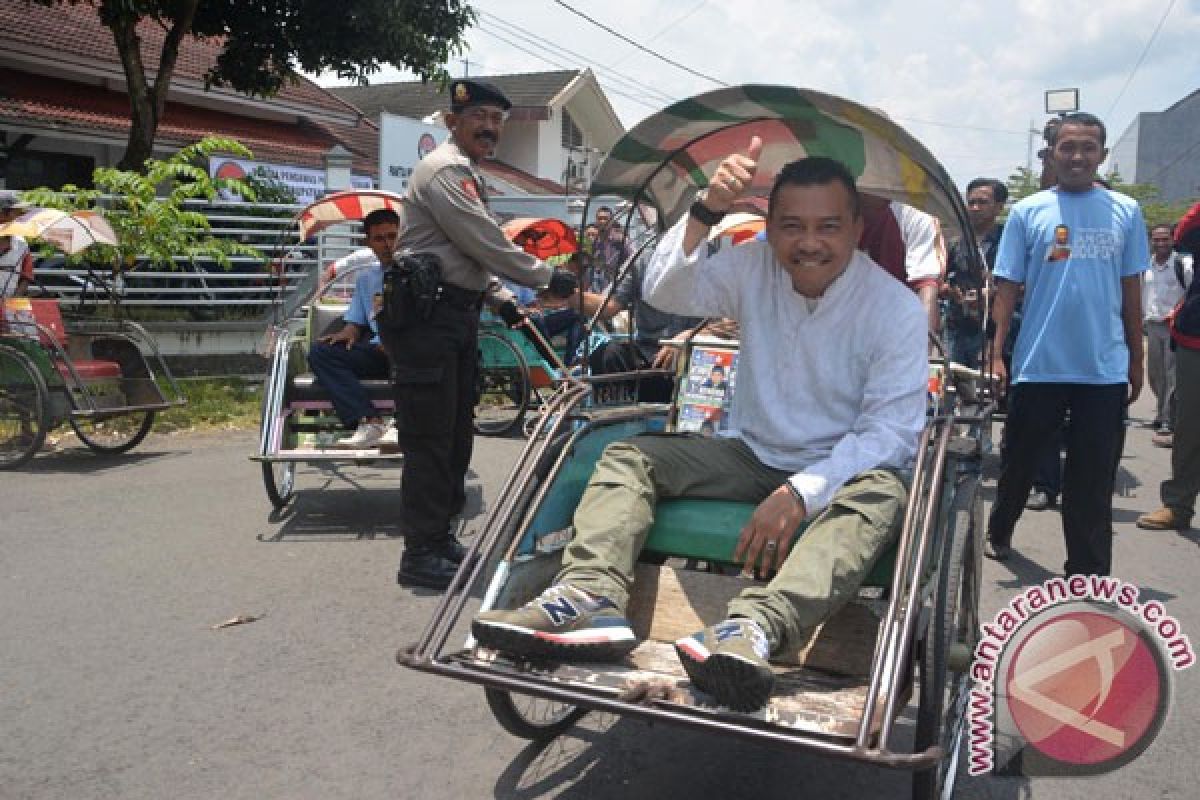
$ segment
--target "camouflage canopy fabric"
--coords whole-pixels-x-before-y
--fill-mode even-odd
[[[777,171],[787,163],[808,155],[828,156],[844,163],[855,176],[861,191],[903,202],[939,217],[948,234],[966,227],[966,211],[952,178],[924,146],[882,113],[843,99],[815,91],[774,85],[748,85],[724,88],[681,101],[642,121],[613,147],[592,181],[590,196],[618,195],[653,211],[643,216],[656,220],[659,229],[667,229],[681,217],[727,154],[744,151],[753,135],[763,138],[764,147],[748,205],[762,209]]]

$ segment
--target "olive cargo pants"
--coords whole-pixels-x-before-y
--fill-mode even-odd
[[[625,609],[633,586],[635,564],[653,522],[655,504],[659,499],[690,497],[759,503],[782,484],[790,473],[763,465],[746,444],[734,438],[707,438],[696,435],[646,434],[608,446],[598,462],[574,516],[575,536],[566,549],[558,580],[607,598]],[[781,569],[769,583],[744,589],[729,605],[729,615],[749,617],[763,626],[774,652],[803,645],[814,628],[852,598],[878,558],[900,533],[907,494],[905,482],[892,471],[876,469],[861,473],[837,491],[830,505],[819,513],[793,547]]]

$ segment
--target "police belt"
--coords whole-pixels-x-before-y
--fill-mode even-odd
[[[459,310],[468,311],[479,310],[482,306],[484,294],[483,290],[471,290],[445,283],[440,283],[438,289],[437,301]]]

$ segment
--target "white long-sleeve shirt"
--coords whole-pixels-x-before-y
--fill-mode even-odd
[[[1182,256],[1172,251],[1164,263],[1160,264],[1152,256],[1149,267],[1143,274],[1142,296],[1144,317],[1145,321],[1163,322],[1182,298],[1192,278],[1193,268],[1192,259],[1187,256]],[[1175,265],[1175,258],[1182,258],[1181,267],[1184,283],[1180,284]]]
[[[928,373],[926,313],[915,295],[860,252],[813,306],[795,290],[766,241],[751,242],[707,256],[703,246],[689,257],[682,250],[686,217],[663,237],[647,268],[643,289],[646,300],[659,309],[680,315],[730,317],[740,322],[740,356],[730,426],[721,434],[742,439],[765,465],[795,473],[789,478],[812,516],[827,506],[836,490],[858,473],[877,467],[903,468],[911,465],[925,420]]]

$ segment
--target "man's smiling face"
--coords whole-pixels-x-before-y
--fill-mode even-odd
[[[1057,177],[1059,187],[1072,192],[1086,191],[1092,189],[1097,169],[1107,155],[1100,128],[1075,122],[1065,122],[1060,126],[1050,155]]]
[[[767,238],[778,263],[789,274],[794,290],[808,297],[819,297],[847,266],[854,253],[862,232],[862,219],[855,213],[850,192],[838,181],[808,186],[784,185],[778,191],[770,207],[767,225]]]

